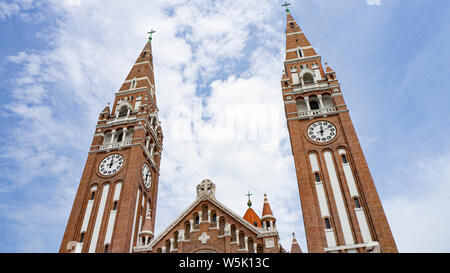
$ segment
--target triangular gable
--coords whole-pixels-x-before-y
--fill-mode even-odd
[[[272,236],[276,235],[278,238],[278,232],[274,231],[267,231],[256,228],[230,209],[220,202],[213,198],[207,193],[202,193],[187,209],[161,233],[147,246],[135,247],[135,250],[143,251],[147,250],[149,251],[162,239],[176,226],[201,202],[206,200],[210,202],[214,205],[221,209],[222,211],[230,216],[235,220],[256,234],[257,238],[268,236]]]

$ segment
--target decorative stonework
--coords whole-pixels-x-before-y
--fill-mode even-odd
[[[198,239],[203,243],[201,244],[206,244],[206,243],[210,238],[210,236],[205,232],[203,232],[201,236],[198,237]]]
[[[212,197],[215,198],[215,185],[212,181],[208,179],[204,179],[201,183],[197,185],[197,198],[201,196],[204,193],[208,194]]]
[[[275,247],[274,239],[272,238],[266,238],[265,240],[265,244],[266,248],[271,248]]]

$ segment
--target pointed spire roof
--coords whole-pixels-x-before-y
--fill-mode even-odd
[[[295,233],[293,231],[292,236],[293,236],[292,240],[291,251],[289,252],[294,253],[302,253],[300,246],[295,237]]]
[[[330,67],[328,65],[326,61],[325,63],[326,69],[326,73],[331,73],[335,71]]]
[[[103,109],[102,113],[103,113],[107,112],[109,115],[110,111],[109,102],[108,105]]]
[[[252,204],[252,203],[249,196],[254,195],[249,192],[245,195],[248,196],[248,203],[247,201],[248,208],[245,214],[244,213],[243,219],[250,223],[252,225],[256,227],[261,227],[261,221],[259,217],[253,209],[251,208]]]
[[[264,202],[262,216],[261,220],[272,218],[270,219],[275,219],[275,217],[273,215],[269,202],[267,198],[267,194],[265,192],[264,197]]]
[[[250,223],[252,225],[256,227],[261,227],[261,221],[259,217],[253,209],[249,207],[243,217],[243,219]]]
[[[287,16],[286,23],[286,61],[305,57],[316,56],[317,54],[316,52],[297,23],[290,12],[285,15]],[[297,52],[300,48],[300,53]]]
[[[153,236],[153,232],[151,216],[151,209],[148,209],[146,217],[143,224],[142,231],[138,234],[141,235],[148,235]]]

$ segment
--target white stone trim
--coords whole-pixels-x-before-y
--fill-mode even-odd
[[[179,216],[179,217],[168,226],[155,238],[151,244],[145,247],[135,248],[135,251],[148,251],[170,232],[178,223],[182,220],[201,202],[205,200],[209,201],[242,225],[256,234],[257,238],[269,236],[278,236],[278,232],[274,231],[264,232],[258,229],[249,223],[240,216],[235,213],[227,207],[209,195],[210,194],[203,193]],[[191,229],[193,226],[191,223]],[[195,232],[193,229],[191,232]]]
[[[292,35],[304,33],[301,31],[298,32],[288,33],[287,32],[286,36]]]

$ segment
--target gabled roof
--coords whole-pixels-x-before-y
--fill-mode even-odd
[[[206,192],[202,192],[198,197],[183,213],[162,232],[147,246],[135,247],[134,250],[144,251],[148,251],[152,250],[153,246],[155,245],[162,239],[170,232],[172,231],[174,227],[182,221],[200,202],[204,201],[208,201],[219,208],[225,213],[244,226],[256,234],[257,238],[268,236],[272,236],[276,235],[278,237],[278,231],[266,231],[262,229],[255,227],[249,223],[240,216],[235,213],[230,209]]]

